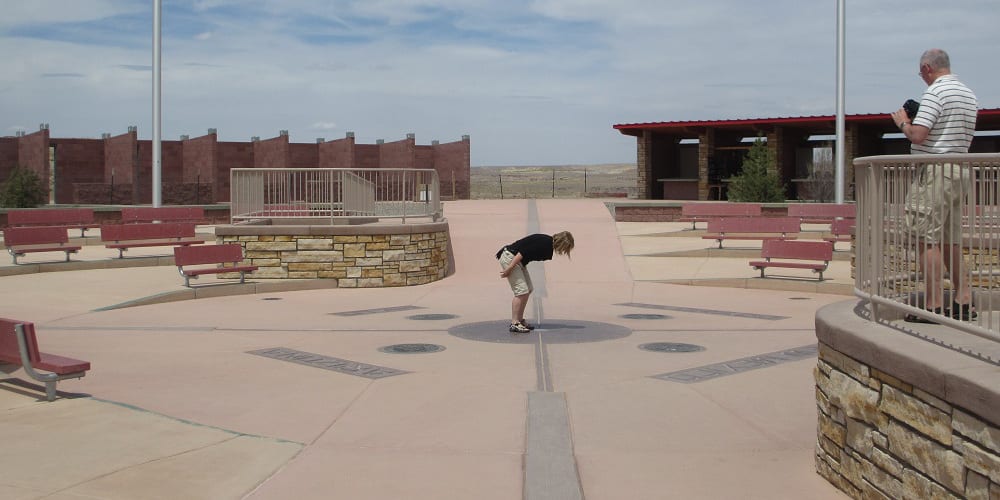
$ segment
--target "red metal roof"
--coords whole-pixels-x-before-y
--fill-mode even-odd
[[[785,117],[711,120],[673,121],[617,124],[612,127],[627,135],[643,130],[662,129],[679,129],[693,127],[735,128],[774,125],[799,125],[803,126],[828,124],[836,121],[836,116],[832,115],[818,116]],[[864,122],[884,124],[888,129],[896,129],[888,113],[877,113],[873,114],[857,114],[845,116],[845,123],[855,123]],[[979,109],[977,128],[990,130],[1000,128],[1000,108]]]

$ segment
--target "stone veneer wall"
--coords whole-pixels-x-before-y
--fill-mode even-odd
[[[850,308],[842,308],[838,315],[817,314],[817,335],[820,339],[818,363],[815,372],[818,415],[816,470],[828,481],[854,498],[928,499],[942,498],[1000,499],[1000,429],[997,424],[1000,369],[993,365],[961,355],[866,320],[854,324],[857,336],[847,333],[857,319]],[[825,316],[848,325],[830,327]],[[868,359],[864,362],[840,351],[849,351]],[[980,406],[979,414],[966,406]],[[824,341],[841,345],[838,350]],[[874,334],[882,338],[865,338]]]
[[[215,229],[219,243],[240,243],[244,248],[246,263],[256,265],[260,268],[249,276],[255,279],[336,279],[338,287],[353,288],[392,287],[425,284],[444,278],[448,272],[449,260],[449,235],[446,221],[424,224],[340,226],[220,226]]]

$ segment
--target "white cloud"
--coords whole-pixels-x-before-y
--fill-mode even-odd
[[[785,0],[760,4],[723,0],[699,3],[645,0],[514,0],[505,3],[486,0],[198,0],[166,9],[163,50],[164,137],[218,128],[221,140],[244,140],[288,129],[293,141],[308,142],[318,133],[353,130],[360,142],[400,139],[412,131],[420,142],[457,140],[471,134],[473,164],[563,164],[635,160],[635,142],[613,130],[612,124],[633,122],[833,114],[835,106],[835,6]],[[138,125],[141,138],[150,135],[150,39],[139,29],[128,42],[90,41],[73,27],[118,33],[117,24],[101,20],[151,10],[148,0],[82,0],[75,2],[13,2],[0,21],[0,52],[6,55],[0,77],[0,130],[20,124],[48,122],[55,137],[96,136]],[[848,113],[887,112],[924,89],[914,70],[924,43],[951,51],[955,71],[978,93],[983,107],[1000,106],[992,87],[1000,72],[990,62],[998,40],[989,3],[969,0],[942,8],[927,0],[907,5],[896,0],[848,6]],[[47,35],[66,25],[72,38]]]

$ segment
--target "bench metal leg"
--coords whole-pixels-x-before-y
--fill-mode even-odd
[[[126,249],[122,248],[120,248],[118,249],[119,253],[119,257],[117,258],[121,259],[123,258],[124,250]]]
[[[56,385],[57,381],[55,380],[45,381],[46,397],[47,401],[51,402],[55,400],[56,396]]]
[[[243,284],[245,283],[245,271],[240,271],[240,283]]]

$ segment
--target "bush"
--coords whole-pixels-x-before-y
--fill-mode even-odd
[[[743,162],[741,173],[731,178],[728,188],[728,197],[730,201],[739,202],[758,202],[769,203],[785,201],[785,187],[775,170],[775,161],[773,155],[764,142],[758,136]]]
[[[38,175],[32,171],[16,165],[0,188],[0,207],[7,208],[33,208],[45,203],[47,199],[47,194]]]

